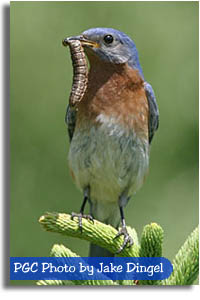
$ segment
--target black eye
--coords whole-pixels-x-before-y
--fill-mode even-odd
[[[114,40],[112,35],[105,35],[104,38],[105,43],[107,44],[111,44],[113,41]]]

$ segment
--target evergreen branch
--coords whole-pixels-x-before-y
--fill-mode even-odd
[[[39,219],[40,224],[42,225],[44,229],[48,231],[60,233],[66,236],[76,237],[82,239],[86,240],[101,247],[105,248],[112,253],[116,253],[118,249],[119,249],[123,242],[123,237],[119,237],[115,239],[113,238],[117,235],[117,230],[111,226],[100,222],[94,219],[94,222],[86,220],[87,219],[82,219],[82,233],[80,230],[78,223],[76,219],[72,220],[70,215],[62,213],[48,213]],[[117,256],[134,257],[138,257],[139,253],[139,246],[135,243],[132,247],[123,249]],[[132,234],[136,234],[132,229]]]
[[[59,244],[54,244],[51,250],[50,255],[52,257],[65,257],[63,258],[70,257],[80,257],[80,256],[73,252],[68,248],[67,248],[63,245],[62,244],[58,245]]]
[[[129,234],[132,238],[134,242],[134,244],[138,246],[139,248],[139,243],[137,233],[135,229],[130,227],[131,226],[127,226],[127,230]],[[120,284],[118,285],[123,285],[127,286],[136,285],[134,282],[134,280],[118,280],[116,281]]]
[[[74,253],[69,249],[67,248],[63,245],[54,245],[51,251],[50,255],[53,257],[81,257]],[[74,285],[117,285],[111,280],[76,280],[72,281],[73,286]]]
[[[198,276],[199,268],[199,228],[197,227],[190,235],[185,242],[175,257],[175,258],[172,263],[173,265],[173,271],[170,277],[163,282],[163,285],[189,285],[193,283],[197,277]]]
[[[118,280],[119,285],[129,286],[136,285],[134,280]]]
[[[138,281],[128,280],[120,280],[116,281],[108,280],[41,280],[37,282],[37,285],[138,285],[189,285],[193,283],[198,276],[199,264],[198,260],[199,256],[198,249],[198,226],[188,238],[177,254],[173,262],[173,271],[171,275],[168,279],[161,281],[142,280]],[[48,231],[60,233],[66,236],[75,237],[86,240],[101,247],[108,249],[111,253],[116,253],[123,242],[123,237],[119,237],[118,239],[114,239],[117,233],[116,229],[111,226],[102,223],[94,219],[94,223],[85,219],[82,220],[83,228],[81,233],[77,220],[72,220],[70,215],[55,213],[48,213],[41,217],[39,221],[43,228]],[[141,246],[139,246],[136,230],[129,227],[126,228],[132,237],[134,241],[134,245],[130,248],[126,248],[116,256],[135,257],[162,257],[163,230],[157,223],[152,223],[145,226],[142,233],[141,242]],[[79,257],[78,255],[62,245],[54,245],[51,251],[51,256],[58,257]]]
[[[163,230],[159,225],[155,223],[151,223],[151,224],[145,226],[143,230],[141,240],[141,244],[139,254],[140,257],[162,257],[163,233],[164,235]],[[140,280],[138,285],[157,285],[161,284],[161,281],[157,280]]]
[[[79,257],[78,255],[74,253],[69,249],[63,246],[64,245],[59,245],[55,244],[52,248],[50,254],[51,257]],[[75,283],[69,280],[40,280],[35,283],[38,285],[74,285]]]
[[[72,284],[67,284],[66,281],[62,280],[40,280],[36,282],[37,285],[42,286],[51,285],[55,286],[59,285],[57,286],[66,285],[70,285]]]
[[[145,226],[142,233],[141,240],[141,244],[139,253],[140,257],[161,257],[162,255],[163,234],[163,229],[156,223],[152,223],[150,224]]]
[[[67,280],[42,280],[37,282],[38,285],[119,285],[111,280],[75,280],[71,281]],[[62,257],[67,259],[69,257],[80,257],[75,253],[70,250],[63,245],[59,245],[55,244],[52,249],[50,255],[52,257]]]
[[[140,248],[139,244],[138,237],[137,233],[135,229],[129,226],[126,226],[128,232],[131,237],[132,237],[134,245],[136,245],[138,247],[138,251],[137,255],[139,255],[139,246]]]

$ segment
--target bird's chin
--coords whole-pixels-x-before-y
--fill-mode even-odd
[[[102,55],[101,51],[98,50],[100,49],[89,47],[91,46],[87,46],[83,48],[85,49],[84,50],[90,62],[94,62],[96,63],[100,62],[102,63],[106,61],[108,62],[106,58]]]

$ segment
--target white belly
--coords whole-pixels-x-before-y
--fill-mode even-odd
[[[86,187],[90,185],[90,196],[92,202],[106,207],[108,211],[116,207],[118,203],[120,195],[124,193],[129,196],[135,193],[137,189],[141,187],[148,169],[149,157],[149,143],[137,137],[133,131],[126,131],[113,120],[99,114],[98,119],[101,123],[97,127],[93,126],[89,129],[84,127],[75,131],[70,147],[69,154],[69,164],[74,174],[77,186],[82,190]],[[98,215],[102,213],[99,211]],[[105,216],[105,211],[103,213]]]

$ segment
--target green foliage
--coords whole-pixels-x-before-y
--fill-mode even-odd
[[[162,257],[163,236],[163,230],[159,225],[155,223],[151,223],[151,224],[145,226],[143,230],[141,238],[141,242],[139,254],[140,257]],[[153,280],[155,281],[147,280],[142,280],[138,283],[141,285],[158,285],[162,283],[159,281]]]
[[[164,285],[191,285],[197,277],[199,272],[199,228],[197,227],[191,234],[185,242],[184,244],[178,252],[173,261],[173,268],[174,268],[173,272],[170,277],[163,282]]]
[[[117,285],[112,280],[108,280],[104,281],[104,280],[99,281],[95,280],[75,280],[72,282],[73,281],[61,280],[52,280],[41,280],[37,282],[37,285]],[[78,257],[78,255],[62,245],[54,245],[51,251],[50,256],[55,257]]]
[[[162,255],[163,234],[163,230],[159,225],[155,223],[151,223],[150,225],[146,225],[143,230],[141,238],[141,244],[139,253],[140,257],[161,257]]]
[[[199,265],[198,259],[199,257],[198,246],[199,236],[197,227],[188,238],[177,254],[173,262],[173,271],[169,278],[163,281],[149,280],[138,281],[124,280],[117,281],[115,282],[111,280],[76,280],[72,281],[46,280],[42,280],[37,282],[38,285],[137,285],[188,285],[194,283],[198,275]],[[75,220],[71,220],[71,216],[63,213],[48,213],[39,219],[39,222],[46,231],[61,233],[62,235],[69,236],[85,240],[102,247],[114,253],[118,250],[124,238],[114,239],[117,232],[114,228],[109,225],[106,225],[96,220],[91,225],[91,222],[83,218],[83,229],[81,234],[78,224]],[[134,238],[134,244],[129,248],[125,248],[118,254],[115,256],[136,257],[162,257],[163,237],[163,229],[157,223],[152,223],[145,226],[142,233],[140,245],[139,244],[136,231],[132,228],[128,227],[129,234]],[[63,245],[59,245],[55,244],[52,249],[50,255],[54,257],[77,257],[79,256]]]
[[[100,222],[94,219],[94,223],[85,219],[82,220],[83,226],[82,234],[76,220],[71,220],[71,216],[67,214],[61,213],[49,213],[41,217],[39,221],[42,226],[48,231],[60,233],[64,235],[75,237],[91,242],[99,246],[108,249],[112,253],[116,253],[120,246],[123,242],[123,237],[119,237],[118,239],[114,239],[117,233],[117,230],[111,226]],[[139,248],[136,242],[131,248],[126,248],[117,256],[130,256],[137,257],[139,254]],[[133,237],[137,234],[132,228],[131,232],[129,228],[130,233]]]

